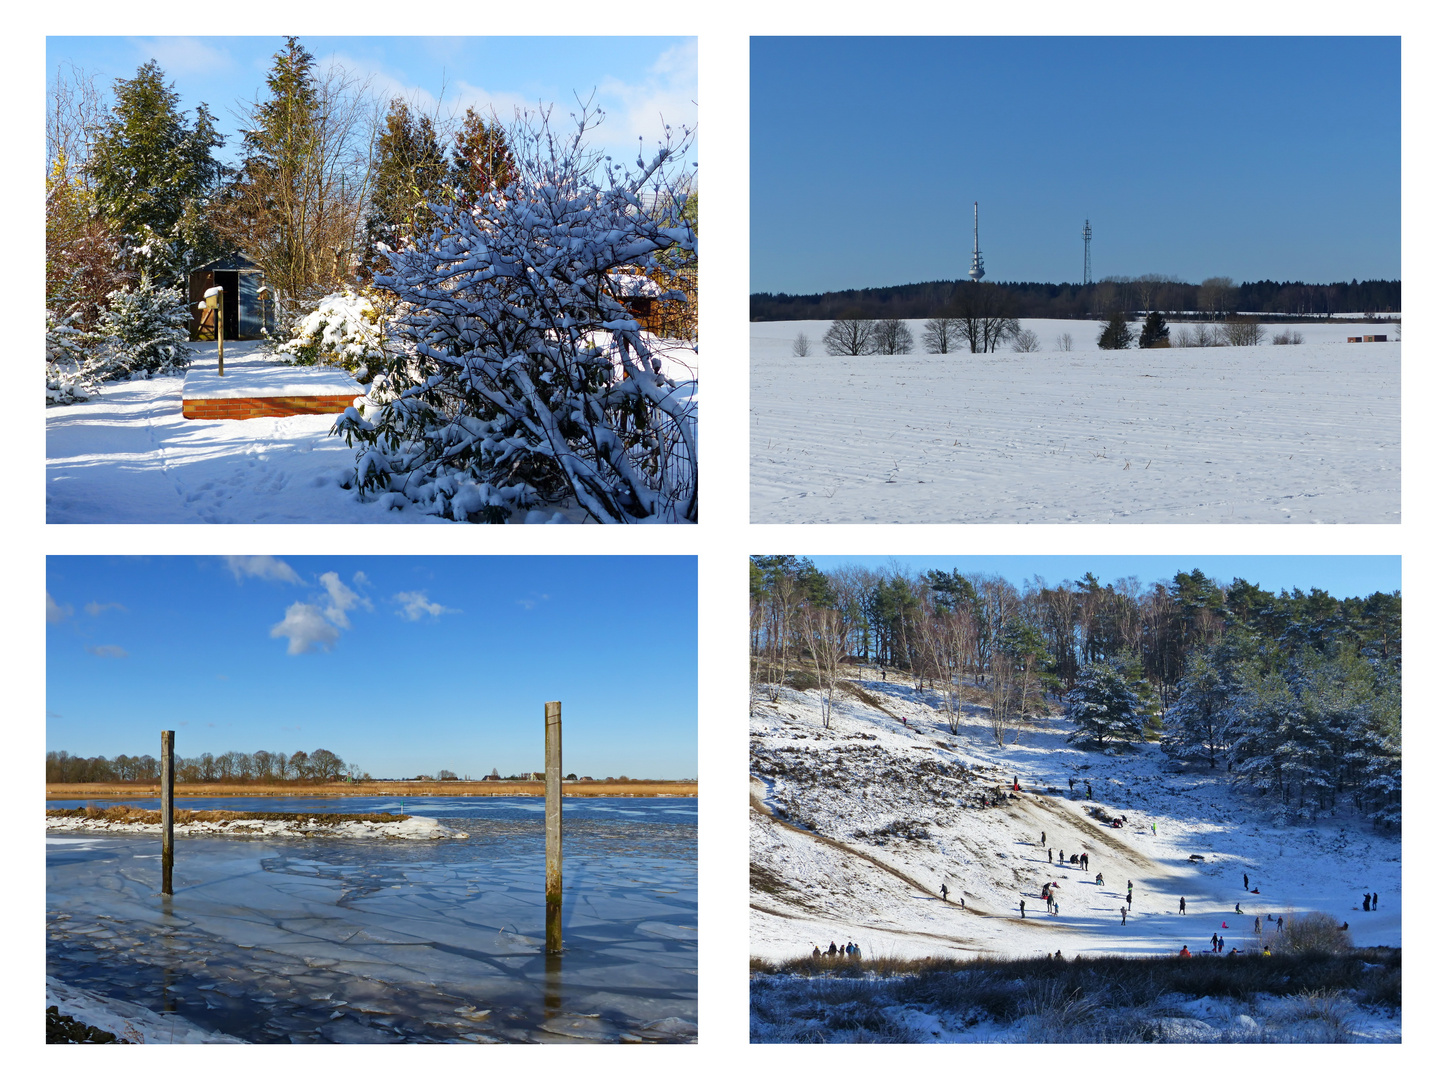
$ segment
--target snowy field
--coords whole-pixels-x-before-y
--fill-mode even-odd
[[[697,949],[696,804],[694,799],[586,799],[566,804],[564,953],[557,959],[544,956],[543,799],[484,799],[409,798],[405,809],[443,822],[463,835],[410,843],[402,839],[177,837],[174,898],[159,896],[159,844],[154,837],[75,833],[47,835],[47,1005],[125,1037],[126,1025],[153,1041],[354,1042],[682,1042],[696,1039]],[[356,799],[346,809],[396,811],[398,799]]]
[[[1040,338],[1040,352],[1028,353],[831,357],[823,349],[826,321],[751,323],[751,521],[758,523],[1079,523],[1102,522],[1235,523],[1315,522],[1392,523],[1400,516],[1400,343],[1345,343],[1346,336],[1396,333],[1393,324],[1302,324],[1303,345],[1108,351],[1096,348],[1100,323],[1022,319]],[[811,356],[792,356],[792,341],[803,331],[811,340]],[[1056,338],[1071,333],[1075,351],[1059,351]],[[924,321],[909,321],[919,350]]]
[[[869,956],[1029,956],[1047,953],[1150,956],[1209,950],[1212,933],[1244,951],[1259,948],[1275,932],[1274,919],[1318,910],[1348,923],[1356,946],[1401,946],[1401,842],[1344,816],[1295,827],[1273,823],[1271,810],[1226,783],[1223,774],[1171,773],[1155,744],[1118,757],[1082,750],[1063,742],[1069,725],[1057,718],[1023,734],[1019,744],[996,748],[984,710],[974,709],[953,737],[925,692],[871,678],[863,682],[882,708],[839,695],[830,730],[821,728],[818,693],[787,691],[776,707],[763,702],[752,721],[751,860],[774,891],[752,888],[751,953],[777,961],[851,939]],[[962,765],[1006,790],[1017,776],[1024,792],[990,809],[975,805],[982,785],[960,779]],[[874,834],[898,821],[919,822],[930,837],[919,841]],[[1125,829],[1104,828],[1084,810],[1094,804],[1130,819]],[[1039,886],[1057,881],[1061,912],[1048,916]],[[1058,862],[1061,854],[1089,853],[1089,872]],[[1127,880],[1135,882],[1133,908],[1122,926]],[[1365,892],[1381,895],[1377,912],[1360,911]]]

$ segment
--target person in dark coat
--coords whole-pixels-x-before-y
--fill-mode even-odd
[[[1127,913],[1127,907],[1121,907],[1120,911],[1122,918],[1122,927],[1126,925]]]
[[[1212,945],[1212,952],[1216,951],[1218,947],[1218,935],[1212,932],[1212,937],[1211,941]]]
[[[1364,894],[1363,909],[1366,913],[1370,911],[1370,893]]]
[[[1019,905],[1022,919],[1026,918],[1025,911],[1026,906],[1024,899],[1022,898]]]
[[[1046,833],[1042,830],[1040,845],[1043,846],[1046,844]]]
[[[1372,893],[1371,904],[1372,910],[1378,909],[1378,892]]]
[[[829,946],[828,955],[833,958],[837,955],[838,951],[836,944],[833,939]]]
[[[1133,892],[1127,892],[1127,905],[1133,905]]]
[[[1244,887],[1248,892],[1249,886],[1248,873],[1243,874],[1244,883]]]
[[[1179,910],[1180,914],[1186,914],[1186,905],[1185,898],[1182,896],[1179,901]]]
[[[1054,848],[1047,848],[1047,860],[1053,864],[1054,858]],[[1367,903],[1367,911],[1368,909],[1368,901]]]
[[[1279,916],[1277,920],[1277,934],[1283,931],[1283,926],[1284,920],[1283,916]]]
[[[818,945],[815,945],[812,954],[812,958],[819,958],[822,956],[822,952]]]
[[[1074,777],[1069,778],[1069,789],[1073,794],[1075,784]]]
[[[1238,901],[1235,906],[1235,913],[1240,914],[1244,914]]]
[[[1086,780],[1086,784],[1087,798],[1093,799],[1093,792],[1092,787],[1090,781]]]

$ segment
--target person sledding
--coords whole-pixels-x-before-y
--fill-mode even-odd
[[[1095,882],[1097,886],[1103,887],[1105,883],[1104,881],[1103,872],[1101,873],[1097,873],[1096,877]]]

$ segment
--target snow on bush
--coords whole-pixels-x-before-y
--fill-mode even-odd
[[[697,383],[667,376],[652,342],[614,292],[618,275],[654,272],[664,251],[695,251],[696,235],[689,223],[665,224],[667,207],[682,205],[670,172],[689,145],[689,132],[631,170],[594,162],[583,146],[593,115],[586,111],[569,138],[551,134],[547,115],[519,128],[512,139],[521,176],[504,189],[483,195],[474,209],[435,204],[436,226],[410,246],[387,253],[392,270],[375,281],[398,297],[397,353],[376,380],[362,412],[348,408],[335,429],[360,444],[356,478],[361,491],[408,498],[432,514],[499,523],[532,506],[572,500],[598,522],[693,522],[697,515],[696,458]]]
[[[317,307],[293,326],[290,339],[277,347],[276,357],[300,365],[323,364],[337,366],[360,375],[362,382],[370,372],[382,369],[387,361],[385,319],[376,297],[348,289],[321,298]]]
[[[137,289],[124,288],[111,293],[107,310],[101,316],[96,330],[101,338],[95,359],[101,364],[101,379],[113,380],[183,371],[190,363],[187,299],[180,290],[143,282]]]
[[[70,404],[98,393],[101,382],[181,372],[190,364],[187,302],[180,290],[142,282],[138,288],[125,287],[111,293],[93,331],[79,331],[72,323],[72,318],[46,310],[46,405]]]

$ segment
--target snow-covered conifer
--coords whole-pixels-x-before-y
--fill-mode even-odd
[[[1075,686],[1065,697],[1065,715],[1077,728],[1067,739],[1071,742],[1091,742],[1102,747],[1115,744],[1127,745],[1143,736],[1144,719],[1139,702],[1125,674],[1112,663],[1101,661],[1089,664],[1081,670]]]
[[[186,298],[180,290],[143,281],[138,287],[119,290],[110,294],[108,308],[101,316],[97,330],[101,337],[95,359],[100,365],[98,376],[105,380],[123,379],[138,375],[168,374],[184,370],[190,364],[191,352],[188,343],[188,310]]]
[[[690,143],[688,132],[630,170],[594,161],[585,148],[585,133],[595,117],[585,111],[571,137],[551,133],[546,115],[514,134],[518,178],[505,189],[483,193],[473,208],[434,204],[435,226],[412,245],[386,253],[392,271],[376,277],[376,285],[393,291],[401,308],[393,328],[403,349],[376,380],[363,413],[349,408],[335,428],[361,444],[356,476],[361,491],[398,493],[434,513],[459,519],[502,521],[527,508],[571,498],[598,522],[696,521],[696,381],[663,371],[660,348],[616,294],[618,277],[646,275],[664,250],[696,246],[695,230],[683,222],[661,225],[662,209],[676,203],[673,168]]]

